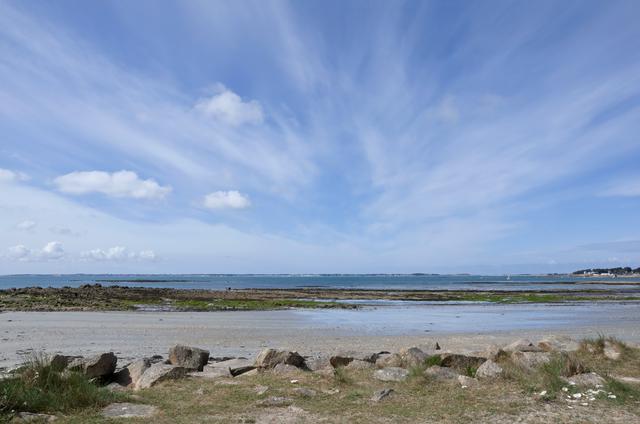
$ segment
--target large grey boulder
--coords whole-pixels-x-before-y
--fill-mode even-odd
[[[102,410],[102,416],[106,418],[149,418],[155,415],[158,411],[157,407],[149,405],[126,403],[115,403],[109,405]]]
[[[217,367],[208,365],[203,368],[203,371],[199,372],[193,372],[189,373],[189,376],[197,378],[210,379],[229,378],[233,377],[230,368],[226,367]]]
[[[574,352],[580,349],[580,343],[567,336],[552,335],[542,340],[538,343],[538,347],[544,351],[551,352]]]
[[[511,354],[511,358],[513,363],[523,368],[529,369],[533,369],[538,367],[551,361],[551,354],[548,352],[538,352],[516,351]]]
[[[75,359],[68,364],[68,369],[81,372],[89,378],[96,378],[107,377],[113,374],[116,368],[117,362],[117,358],[112,351],[85,358],[79,358]]]
[[[203,367],[208,363],[209,357],[209,351],[203,349],[181,345],[175,345],[169,351],[169,362],[173,365],[182,367],[188,370],[195,370],[202,371]]]
[[[161,363],[156,363],[147,368],[139,379],[134,388],[137,390],[151,387],[163,381],[182,378],[186,375],[187,371],[185,368],[168,365]]]
[[[280,351],[268,348],[262,351],[256,359],[255,366],[259,368],[271,369],[272,368],[279,364],[285,364],[294,366],[300,368],[306,369],[306,366],[304,358],[296,352],[288,351]]]
[[[425,370],[424,375],[429,378],[442,381],[451,380],[456,380],[460,374],[454,371],[453,369],[439,366],[431,366]]]
[[[346,355],[335,355],[330,357],[329,362],[331,366],[335,368],[347,366],[349,364],[354,360],[354,357]]]
[[[373,376],[377,379],[383,381],[394,381],[399,382],[408,379],[409,371],[403,368],[397,367],[388,367],[381,369],[375,371]]]
[[[475,373],[476,378],[481,379],[491,379],[496,378],[501,376],[503,372],[503,368],[495,362],[489,359],[479,366]]]
[[[397,353],[389,355],[381,355],[376,363],[380,367],[397,367],[408,368],[423,365],[428,357],[428,355],[420,349],[416,347],[411,347],[403,349]]]
[[[152,360],[149,358],[142,358],[131,363],[126,366],[114,374],[114,381],[122,386],[135,386],[143,374],[152,364]]]

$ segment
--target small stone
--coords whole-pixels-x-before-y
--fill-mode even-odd
[[[272,396],[258,402],[258,406],[271,407],[282,407],[291,405],[293,403],[293,399],[285,397]]]
[[[17,414],[18,419],[17,422],[33,422],[37,423],[48,422],[53,422],[57,420],[57,417],[53,415],[25,412],[21,412]]]
[[[386,388],[379,391],[376,391],[373,395],[371,399],[371,400],[375,402],[379,402],[388,397],[392,394],[394,393],[394,389]]]
[[[158,411],[157,407],[149,405],[126,403],[115,403],[110,405],[109,405],[102,410],[102,415],[107,418],[148,418],[154,416]]]
[[[459,383],[460,383],[463,388],[466,388],[474,386],[478,384],[478,380],[474,378],[464,375],[459,375],[457,378]]]
[[[302,387],[298,387],[293,389],[293,393],[306,398],[314,397],[317,395],[317,391],[307,388]]]
[[[590,373],[585,373],[576,375],[571,377],[567,379],[569,384],[573,385],[582,386],[593,387],[597,385],[603,385],[606,381],[600,376],[596,373],[592,372]]]
[[[263,395],[268,391],[269,387],[268,386],[264,386],[261,385],[257,386],[253,389],[255,390],[257,395]]]

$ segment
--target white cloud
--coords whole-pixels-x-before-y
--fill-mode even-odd
[[[34,262],[54,260],[58,260],[65,256],[65,252],[61,243],[57,241],[50,241],[43,248],[34,250],[22,245],[17,245],[9,248],[7,258],[23,262]]]
[[[81,253],[81,258],[93,261],[113,261],[118,262],[135,260],[144,261],[154,261],[158,258],[154,251],[150,250],[145,250],[138,252],[129,251],[126,247],[120,246],[115,246],[104,250],[99,248],[86,251]]]
[[[228,208],[235,209],[243,209],[249,207],[251,203],[249,198],[238,191],[234,190],[228,191],[218,191],[205,195],[203,205],[209,209],[224,209]]]
[[[16,228],[20,230],[27,231],[33,230],[37,225],[37,223],[33,221],[29,220],[24,220],[16,225]]]
[[[21,172],[17,172],[6,169],[0,168],[0,183],[7,183],[21,181],[25,181],[29,179],[28,175]]]
[[[46,260],[51,259],[53,260],[62,258],[65,253],[61,243],[56,241],[51,242],[47,243],[40,253],[41,257]]]
[[[196,105],[195,108],[207,116],[234,126],[246,124],[259,124],[263,122],[264,116],[262,108],[259,102],[255,100],[243,101],[241,97],[219,83],[216,93],[211,97],[200,99]]]
[[[141,180],[135,172],[122,170],[117,172],[111,173],[100,171],[96,171],[74,172],[55,178],[54,182],[60,191],[69,194],[78,195],[96,192],[102,193],[114,197],[126,197],[140,199],[162,199],[171,191],[171,187],[167,186],[162,186],[152,179]]]

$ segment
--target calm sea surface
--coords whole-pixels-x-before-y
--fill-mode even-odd
[[[640,287],[627,284],[634,282],[640,284],[639,279],[597,277],[589,278],[562,275],[544,276],[521,275],[503,276],[457,275],[309,275],[254,275],[184,274],[124,275],[102,274],[69,274],[67,275],[8,275],[0,276],[0,289],[36,286],[49,287],[79,286],[85,284],[92,284],[170,288],[223,290],[227,288],[302,288],[306,287],[398,290],[402,289],[467,290],[511,290],[562,289],[566,290],[607,289],[637,291]],[[599,281],[606,281],[616,285],[592,283]]]

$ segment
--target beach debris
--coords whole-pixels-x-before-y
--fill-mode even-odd
[[[409,374],[409,371],[403,368],[397,367],[389,367],[381,369],[375,371],[373,376],[377,379],[383,381],[403,381],[407,379]]]
[[[150,405],[127,403],[113,403],[104,408],[101,413],[105,418],[148,418],[157,414],[158,408],[154,406]]]
[[[436,342],[435,345],[435,350],[441,350],[441,348],[438,342]]]
[[[394,393],[394,390],[390,388],[385,388],[383,389],[375,392],[372,397],[371,400],[375,402],[379,402],[388,397]]]
[[[170,364],[184,368],[188,370],[193,370],[202,371],[204,366],[208,363],[210,354],[208,350],[182,345],[177,345],[170,348],[169,353],[169,360]]]

